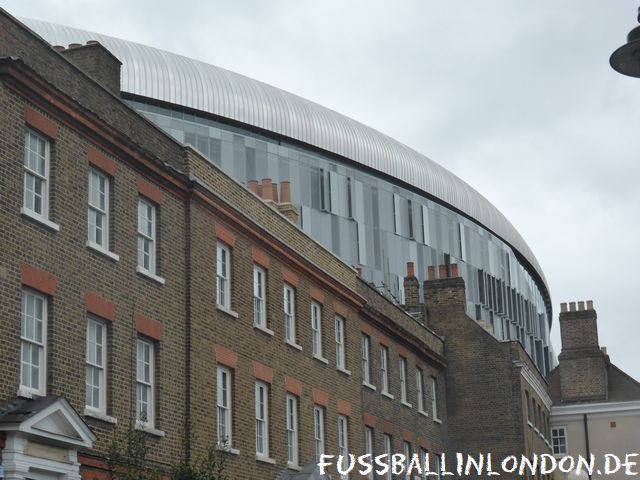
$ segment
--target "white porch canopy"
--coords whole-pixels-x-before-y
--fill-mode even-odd
[[[50,395],[33,399],[20,399],[0,408],[0,430],[6,433],[5,447],[1,453],[1,464],[4,471],[4,480],[80,480],[79,464],[77,460],[77,451],[80,447],[91,448],[96,437],[64,397]]]

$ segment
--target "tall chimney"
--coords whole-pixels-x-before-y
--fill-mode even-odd
[[[410,305],[412,306],[420,304],[420,287],[419,282],[415,274],[414,262],[407,262],[407,274],[405,278],[403,283],[405,294],[405,305]]]
[[[559,357],[560,389],[562,403],[593,401],[607,401],[608,394],[607,356],[600,348],[599,344],[597,326],[597,315],[592,301],[578,302],[570,302],[568,309],[566,304],[562,304],[559,318],[560,324],[562,347]]]

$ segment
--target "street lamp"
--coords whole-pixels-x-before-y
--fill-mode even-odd
[[[640,78],[640,25],[629,31],[627,38],[627,43],[614,51],[610,58],[610,64],[613,69],[622,74],[634,77]],[[640,22],[640,7],[638,13],[638,22]]]

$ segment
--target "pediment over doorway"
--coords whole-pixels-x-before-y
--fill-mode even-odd
[[[45,443],[51,443],[64,446],[82,447],[91,448],[96,438],[90,429],[65,398],[60,396],[49,395],[44,397],[38,397],[34,399],[18,399],[0,407],[0,431],[13,432],[20,432],[31,438],[38,439]]]

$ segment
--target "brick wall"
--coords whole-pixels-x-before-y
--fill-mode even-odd
[[[395,438],[411,438],[416,450],[419,443],[442,451],[446,442],[445,388],[440,388],[443,424],[400,404],[398,391],[393,402],[362,385],[361,340],[363,324],[371,334],[374,372],[378,359],[376,344],[389,342],[392,389],[398,389],[398,355],[408,359],[408,398],[415,398],[415,365],[443,380],[443,341],[358,279],[356,271],[308,237],[282,215],[189,148],[183,148],[131,110],[3,12],[0,17],[0,53],[22,57],[19,61],[5,60],[0,67],[3,82],[0,88],[0,188],[2,192],[0,241],[5,249],[0,259],[0,362],[0,402],[16,397],[20,381],[20,325],[22,284],[41,289],[48,296],[47,393],[65,396],[98,436],[93,450],[83,453],[82,462],[92,469],[98,468],[115,434],[121,436],[134,419],[136,337],[151,337],[155,346],[156,427],[164,436],[148,432],[152,460],[166,467],[180,458],[185,432],[191,434],[190,455],[195,459],[216,443],[216,366],[232,364],[233,446],[240,454],[231,454],[227,466],[230,478],[272,478],[286,463],[285,395],[293,391],[299,398],[300,463],[314,463],[312,406],[320,402],[325,408],[325,452],[338,453],[338,413],[349,417],[349,451],[362,453],[364,419],[376,418],[376,450],[381,449],[381,431],[392,431]],[[22,215],[24,136],[26,122],[51,137],[50,218],[59,230]],[[108,332],[107,413],[118,421],[85,415],[85,339],[87,314],[103,317]],[[87,247],[87,179],[90,162],[110,176],[110,254]],[[137,200],[141,194],[156,203],[159,282],[137,272]],[[255,460],[255,378],[269,381],[269,450],[275,464]],[[231,312],[216,308],[216,242],[220,239],[231,246]],[[265,269],[267,278],[267,332],[253,327],[253,264],[257,261]],[[297,347],[284,343],[283,282],[296,283]],[[312,298],[321,303],[325,362],[312,357],[310,309]],[[336,369],[335,316],[340,314],[345,323],[346,372]]]
[[[546,384],[519,342],[500,342],[475,321],[467,316],[465,310],[466,301],[464,280],[458,277],[425,281],[424,286],[428,325],[445,338],[445,354],[448,364],[445,374],[449,443],[458,452],[476,454],[491,451],[496,459],[516,454],[549,453],[548,434],[539,435],[544,423],[542,413],[548,419],[550,403],[546,390]],[[540,421],[535,420],[528,425],[526,399],[527,395],[540,406]],[[527,377],[536,387],[526,382]]]
[[[34,107],[25,100],[3,88],[0,97],[0,116],[3,126],[2,140],[5,146],[0,153],[1,185],[4,200],[0,211],[2,243],[8,248],[2,256],[2,298],[0,302],[3,336],[1,352],[3,366],[0,384],[0,398],[8,399],[16,395],[20,380],[19,366],[21,293],[22,285],[33,286],[21,273],[21,264],[46,272],[57,279],[55,294],[48,294],[47,391],[52,394],[64,395],[78,412],[83,413],[85,402],[85,381],[84,377],[86,320],[88,315],[86,296],[94,297],[94,312],[106,318],[108,341],[107,374],[108,382],[107,413],[118,420],[123,430],[131,420],[133,412],[136,326],[134,318],[137,313],[156,320],[165,328],[156,350],[157,384],[157,428],[167,433],[162,442],[165,455],[154,455],[158,460],[167,454],[176,456],[180,447],[181,418],[174,413],[182,409],[184,359],[183,320],[185,311],[185,269],[183,228],[165,229],[163,225],[184,225],[184,209],[181,199],[168,194],[159,209],[159,223],[162,229],[158,253],[160,273],[167,283],[161,285],[136,273],[137,255],[137,179],[140,174],[120,161],[111,182],[111,216],[110,220],[111,250],[119,256],[118,262],[87,246],[87,179],[89,168],[88,150],[95,147],[76,132],[42,112],[45,117],[56,125],[57,134],[51,145],[50,218],[60,226],[59,231],[53,231],[37,221],[20,214],[23,195],[23,167],[25,120],[25,109]],[[110,442],[114,424],[90,417],[84,417],[97,435],[96,450],[105,452]],[[95,298],[107,299],[114,307],[113,315],[95,307]],[[151,444],[158,444],[158,437],[150,436]]]
[[[567,304],[562,304],[559,320],[561,332],[562,350],[559,356],[559,371],[561,398],[562,403],[585,401],[606,401],[608,397],[607,356],[600,348],[598,340],[597,321],[597,315],[592,303],[588,301],[585,309],[585,302],[578,302],[578,309],[573,301],[567,309]]]

